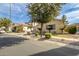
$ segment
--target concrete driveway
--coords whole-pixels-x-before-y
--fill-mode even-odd
[[[75,47],[74,49],[73,45],[71,48],[68,44],[68,47],[66,44],[55,42],[51,42],[46,40],[44,41],[29,40],[28,40],[21,37],[20,37],[9,35],[4,34],[6,35],[3,34],[0,34],[0,56],[63,56],[78,55],[79,53],[79,49],[75,49],[75,48],[79,48],[79,47]]]

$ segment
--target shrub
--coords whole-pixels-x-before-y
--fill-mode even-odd
[[[23,26],[21,25],[17,26],[16,25],[13,29],[13,32],[23,32]]]
[[[36,31],[35,36],[38,36],[40,34],[37,32]]]
[[[45,33],[45,38],[49,39],[53,36],[52,35],[51,33]]]
[[[76,27],[77,26],[69,26],[68,29],[68,33],[73,34],[75,34],[77,30]]]
[[[31,33],[29,32],[27,32],[27,35],[31,35]]]
[[[17,26],[16,28],[16,32],[23,32],[23,26]]]
[[[28,29],[30,28],[31,30],[32,26],[30,25],[29,24]]]

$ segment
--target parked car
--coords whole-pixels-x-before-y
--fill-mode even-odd
[[[5,31],[4,30],[0,30],[0,34],[5,33]]]

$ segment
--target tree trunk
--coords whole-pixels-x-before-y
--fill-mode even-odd
[[[62,35],[63,33],[64,28],[62,31]]]
[[[43,27],[43,23],[41,23],[41,28],[40,32],[41,36],[40,34],[41,38],[42,38],[42,36],[43,32],[42,34]]]
[[[49,30],[49,33],[51,33],[51,30]]]
[[[62,34],[64,34],[64,30],[66,26],[64,25],[62,32]]]

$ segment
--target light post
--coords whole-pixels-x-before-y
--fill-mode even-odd
[[[9,18],[11,19],[11,3],[9,4],[10,6],[10,10],[9,8],[10,12]]]
[[[11,2],[10,4],[9,2],[9,18],[12,19],[12,7],[11,9],[12,5]],[[11,33],[12,30],[12,23],[11,23],[8,29]]]

